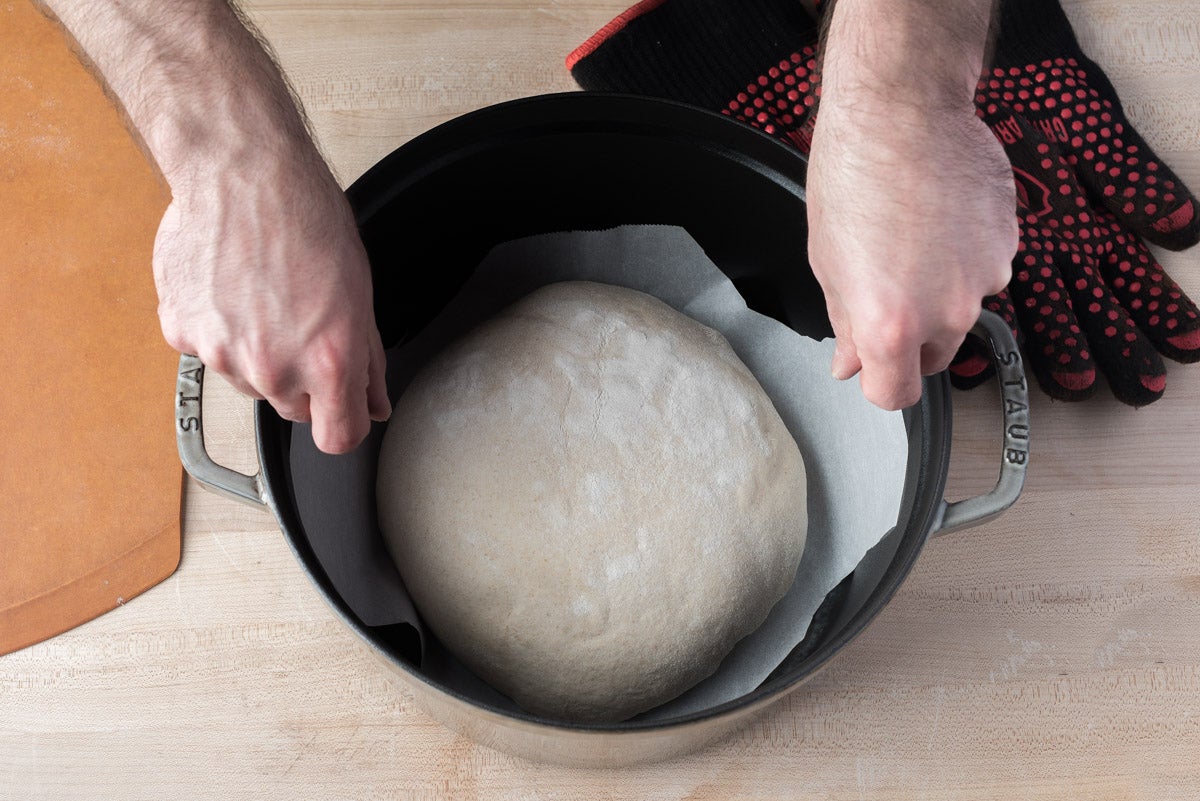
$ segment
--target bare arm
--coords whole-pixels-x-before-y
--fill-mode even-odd
[[[124,107],[169,184],[173,198],[160,225],[153,255],[162,331],[173,348],[196,354],[248,395],[267,399],[287,419],[313,422],[313,437],[320,448],[334,453],[349,450],[365,436],[371,419],[385,419],[390,409],[383,380],[383,353],[373,315],[369,267],[347,202],[314,145],[284,81],[268,54],[224,0],[41,0],[71,32]]]
[[[1005,152],[974,111],[973,98],[984,59],[993,0],[838,0],[828,16],[820,113],[813,138],[809,176],[810,258],[826,294],[838,344],[833,363],[834,376],[845,379],[859,372],[866,398],[885,408],[902,408],[920,397],[920,376],[945,369],[978,314],[982,298],[1005,287],[1017,244],[1013,177]]]

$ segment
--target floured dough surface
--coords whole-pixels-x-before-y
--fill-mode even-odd
[[[669,700],[712,673],[736,641],[754,630],[791,585],[800,558],[807,528],[805,472],[798,448],[766,394],[720,334],[636,290],[586,282],[564,282],[535,291],[445,349],[416,376],[393,411],[381,451],[377,489],[381,530],[411,594],[429,627],[469,668],[531,713],[568,721],[620,721]]]

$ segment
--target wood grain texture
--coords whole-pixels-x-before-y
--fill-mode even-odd
[[[1200,367],[1173,367],[1164,399],[1138,412],[1104,397],[1072,406],[1034,394],[1034,459],[1022,501],[998,521],[931,541],[907,583],[870,628],[816,678],[725,742],[672,762],[621,771],[590,771],[529,764],[473,744],[432,722],[325,606],[289,552],[272,517],[187,487],[184,557],[177,575],[119,610],[68,634],[0,659],[0,799],[186,798],[670,800],[792,799],[1191,799],[1200,774],[1200,524],[1196,513],[1200,465]],[[246,5],[278,52],[339,175],[347,182],[407,138],[459,113],[508,98],[573,88],[561,65],[564,54],[626,5],[625,0],[394,0],[387,2],[264,0]],[[1200,188],[1200,9],[1190,0],[1077,0],[1066,4],[1086,49],[1107,69],[1134,123],[1187,183]],[[997,394],[986,389],[956,394],[951,496],[984,490],[996,477],[999,419]],[[227,464],[253,469],[250,405],[223,386],[211,386],[206,417],[211,447]],[[1191,296],[1200,297],[1200,251],[1159,255]]]
[[[0,4],[0,259],[0,464],[0,655],[30,645],[113,609],[172,573],[180,556],[180,472],[172,433],[161,406],[170,393],[157,376],[178,358],[161,337],[150,263],[156,228],[168,201],[168,189],[126,129],[121,115],[71,50],[64,32],[27,2]]]

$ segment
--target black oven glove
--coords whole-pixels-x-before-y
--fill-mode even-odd
[[[1200,312],[1154,259],[1142,239],[1173,249],[1189,247],[1200,239],[1196,200],[1129,124],[1109,79],[1081,50],[1066,16],[1055,0],[1001,0],[999,33],[992,67],[981,77],[976,97],[977,111],[1005,146],[1017,180],[1021,240],[1008,289],[984,301],[984,306],[1003,315],[1023,342],[1026,358],[1042,389],[1053,398],[1078,401],[1094,393],[1098,369],[1118,399],[1137,406],[1161,397],[1167,374],[1159,353],[1184,363],[1200,360]],[[626,92],[678,100],[714,110],[758,128],[807,154],[820,91],[817,25],[794,0],[644,0],[613,20],[568,57],[567,66],[583,89]],[[975,343],[967,341],[949,368],[952,383],[966,389],[983,382],[992,370]]]

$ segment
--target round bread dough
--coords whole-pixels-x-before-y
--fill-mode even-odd
[[[379,519],[385,541],[424,620],[437,637],[475,673],[533,714],[567,721],[618,721],[657,706],[710,675],[737,641],[757,628],[794,580],[807,530],[805,470],[799,450],[765,392],[720,334],[639,291],[589,282],[564,282],[538,289],[448,347],[419,372],[394,408],[380,454],[377,490]]]

